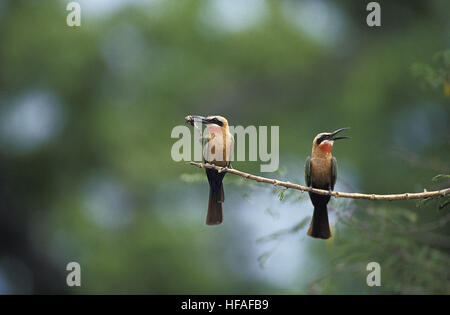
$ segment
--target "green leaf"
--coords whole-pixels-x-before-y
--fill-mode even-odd
[[[450,175],[446,174],[441,174],[434,176],[432,179],[433,183],[434,182],[438,181],[444,178],[446,179],[450,179]]]
[[[261,268],[264,268],[268,260],[271,256],[272,255],[274,250],[271,250],[264,253],[258,257],[258,262]]]
[[[284,198],[285,193],[286,189],[282,189],[278,194],[279,199],[281,202]]]
[[[267,242],[273,240],[275,240],[288,235],[297,233],[300,230],[310,221],[310,217],[308,216],[307,216],[297,224],[290,228],[280,230],[276,232],[262,237],[258,239],[257,240],[258,243]]]

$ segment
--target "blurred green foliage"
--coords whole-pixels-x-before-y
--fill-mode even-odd
[[[426,64],[418,63],[414,63],[412,67],[412,71],[419,79],[423,84],[423,86],[429,86],[435,89],[442,87],[446,96],[450,96],[450,51],[447,50],[436,53],[432,61],[437,65],[433,66]]]
[[[227,197],[224,225],[212,229],[203,225],[202,213],[207,203],[207,186],[202,171],[170,158],[172,127],[183,124],[186,114],[222,114],[234,125],[280,125],[280,165],[285,173],[272,176],[302,183],[303,161],[310,152],[312,140],[317,133],[351,125],[351,140],[333,149],[341,168],[337,185],[345,191],[381,193],[412,192],[448,187],[448,179],[432,182],[433,176],[449,173],[450,139],[448,79],[450,2],[442,0],[422,1],[379,1],[382,8],[382,27],[368,28],[364,1],[230,1],[147,1],[110,11],[105,3],[90,11],[86,2],[82,2],[82,27],[66,26],[66,1],[3,0],[0,9],[0,293],[450,293],[448,205],[439,210],[442,200],[417,204],[412,201],[382,202],[332,200],[334,239],[325,242],[303,237],[312,208],[305,195],[275,190],[226,175],[225,182]],[[285,252],[257,253],[265,267],[261,269],[253,252],[281,237],[281,243],[296,238],[288,253],[302,256],[302,263],[293,264]],[[82,287],[70,288],[65,285],[66,263],[76,261],[82,265]],[[376,260],[382,267],[382,287],[372,289],[366,285],[366,264]],[[291,206],[297,219],[279,231],[266,231],[285,218]],[[234,162],[235,168],[258,173],[259,162]],[[279,280],[276,271],[294,266],[289,285]],[[277,201],[275,209],[267,210],[258,198],[273,196]],[[285,265],[276,265],[277,254]]]

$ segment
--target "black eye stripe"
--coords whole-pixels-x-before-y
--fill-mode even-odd
[[[325,135],[321,136],[321,137],[317,139],[317,145],[321,145],[319,144],[324,141],[324,139],[325,141],[327,137],[328,136]]]

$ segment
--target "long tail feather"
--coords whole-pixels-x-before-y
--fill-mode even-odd
[[[331,237],[331,233],[329,225],[327,207],[326,203],[324,204],[319,204],[315,206],[311,223],[307,234],[312,237],[316,238],[327,239]]]
[[[222,186],[221,184],[220,189],[217,193],[213,193],[212,189],[210,188],[208,207],[208,210],[206,220],[206,224],[209,225],[217,225],[222,223],[223,221],[223,217],[222,204],[224,201],[224,197],[223,184]]]

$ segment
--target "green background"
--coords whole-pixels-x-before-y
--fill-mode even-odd
[[[382,27],[366,26],[366,1],[224,1],[81,1],[81,27],[66,26],[66,1],[0,1],[0,293],[189,293],[193,294],[418,293],[450,293],[449,258],[450,238],[448,197],[421,202],[409,201],[383,202],[332,199],[329,208],[334,238],[325,242],[306,237],[306,226],[313,210],[306,194],[282,190],[243,180],[230,174],[225,177],[225,221],[221,226],[209,227],[204,224],[208,193],[204,171],[171,159],[171,130],[189,114],[224,115],[232,125],[280,126],[280,171],[264,176],[303,183],[303,164],[316,133],[349,126],[352,139],[337,143],[333,151],[339,162],[337,191],[383,193],[417,192],[450,186],[447,178],[431,181],[436,174],[449,174],[450,146],[449,74],[450,60],[450,1],[380,1]],[[66,286],[66,264],[72,261],[81,263],[81,287]],[[366,265],[373,260],[381,265],[381,287],[366,286]],[[234,168],[258,174],[260,162],[234,162]]]

